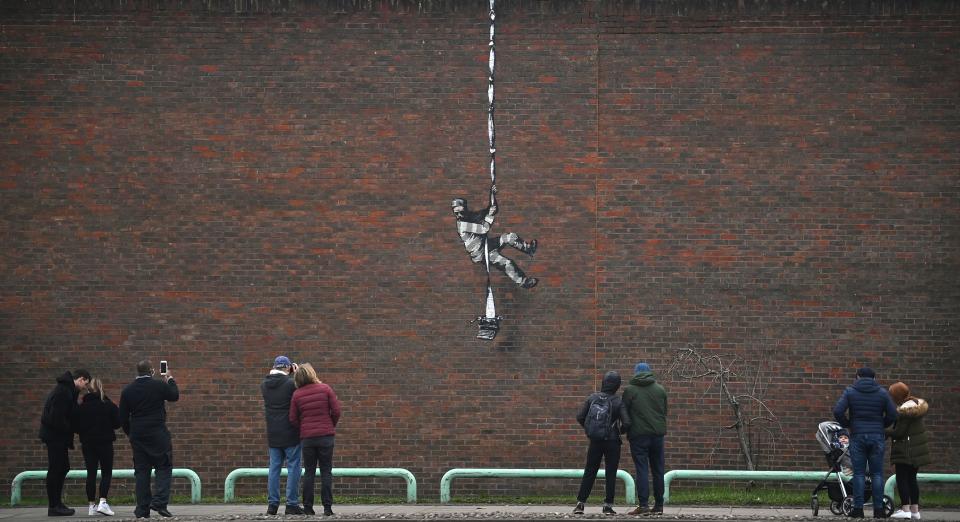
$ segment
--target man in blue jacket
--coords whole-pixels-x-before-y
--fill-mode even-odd
[[[874,509],[874,518],[885,518],[883,508],[883,459],[885,448],[884,428],[893,424],[897,417],[896,408],[886,389],[876,383],[874,370],[868,367],[859,368],[856,375],[857,379],[852,386],[847,387],[835,406],[833,411],[836,421],[851,432],[849,451],[854,473],[852,481],[854,508],[849,516],[863,519],[865,472],[868,463],[872,478],[872,498]]]

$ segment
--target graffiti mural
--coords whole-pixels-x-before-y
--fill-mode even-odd
[[[470,211],[465,198],[457,198],[452,201],[452,210],[456,218],[457,231],[473,263],[485,262],[487,274],[487,289],[485,314],[476,318],[479,329],[477,337],[484,340],[492,340],[498,331],[502,317],[497,315],[490,279],[490,265],[506,274],[509,279],[522,288],[529,289],[538,285],[538,278],[528,277],[513,260],[502,253],[503,249],[509,246],[532,257],[536,251],[538,242],[534,239],[528,243],[524,241],[515,233],[507,233],[492,237],[489,233],[498,212],[496,177],[496,155],[494,114],[495,102],[494,77],[496,53],[495,48],[495,23],[496,19],[495,0],[490,0],[489,18],[490,22],[489,42],[488,111],[488,138],[490,158],[490,174],[491,184],[489,196],[489,205],[481,210]]]

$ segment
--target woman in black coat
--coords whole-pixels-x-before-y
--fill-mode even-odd
[[[90,383],[90,391],[82,399],[81,405],[75,409],[73,421],[75,431],[78,433],[87,470],[86,491],[89,506],[88,514],[92,516],[98,514],[110,515],[114,514],[107,501],[112,475],[114,456],[113,443],[116,439],[115,430],[121,426],[118,407],[105,395],[100,378],[93,378]],[[96,482],[98,466],[101,470],[99,503],[96,496]]]

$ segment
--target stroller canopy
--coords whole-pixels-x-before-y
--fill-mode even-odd
[[[816,436],[818,443],[821,445],[823,452],[828,453],[837,448],[837,440],[839,436],[848,434],[846,429],[842,427],[839,423],[832,421],[824,421],[819,424]]]

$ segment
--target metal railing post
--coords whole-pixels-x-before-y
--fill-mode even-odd
[[[417,503],[417,486],[416,479],[411,472],[403,468],[333,468],[332,472],[334,477],[396,477],[403,478],[406,483],[406,503]],[[224,483],[224,503],[234,502],[236,481],[241,478],[250,477],[267,477],[269,472],[269,468],[238,468],[229,473]],[[281,477],[289,475],[285,466],[281,471]]]
[[[736,470],[671,470],[664,475],[664,504],[669,502],[670,483],[674,480],[679,478],[712,480],[756,480],[765,481],[769,480],[780,481],[804,481],[813,480],[818,481],[823,480],[826,475],[826,471],[758,471]]]
[[[584,471],[580,469],[515,469],[493,468],[455,468],[446,472],[441,479],[440,492],[441,503],[445,504],[451,502],[451,487],[453,478],[582,478]],[[636,504],[636,492],[635,483],[631,475],[624,470],[618,470],[617,478],[623,481],[625,485],[626,500],[628,504]],[[605,470],[599,470],[596,478],[605,478]]]
[[[11,484],[11,506],[19,505],[21,499],[22,483],[26,480],[46,480],[47,470],[32,470],[22,472],[15,476]],[[191,503],[197,504],[201,502],[202,492],[202,486],[200,478],[193,470],[186,468],[173,468],[171,477],[178,478],[187,478],[191,484]],[[112,478],[135,478],[135,472],[131,469],[115,469],[112,473]],[[66,479],[82,479],[87,477],[86,470],[72,470],[67,473]],[[98,469],[97,475],[98,479],[102,476]],[[155,476],[155,472],[151,472],[151,476]]]
[[[949,474],[927,473],[917,473],[917,482],[960,482],[960,474]],[[896,486],[896,475],[892,475],[885,481],[884,494],[894,499],[894,490]]]

